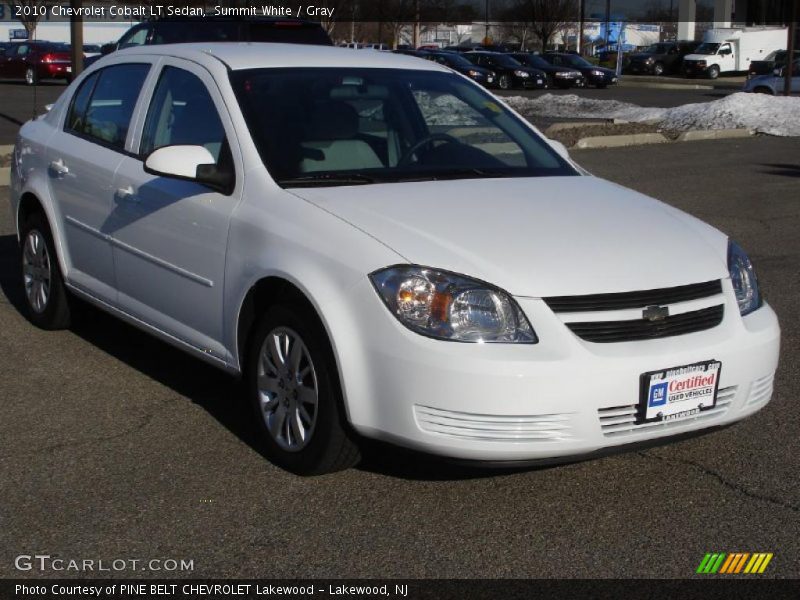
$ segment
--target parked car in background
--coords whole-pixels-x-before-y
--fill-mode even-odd
[[[544,89],[547,85],[546,74],[540,70],[527,67],[507,54],[481,51],[464,53],[463,56],[472,63],[495,72],[497,77],[497,86],[504,91],[514,88],[537,89]]]
[[[136,24],[115,43],[103,45],[100,52],[105,55],[120,49],[145,45],[203,42],[232,41],[273,42],[332,46],[331,38],[318,22],[296,19],[260,18],[238,18],[186,17],[159,19]],[[100,57],[92,57],[85,62],[87,67]],[[352,47],[362,47],[357,44]]]
[[[634,74],[650,74],[658,76],[666,74],[680,73],[682,67],[682,63],[685,56],[694,52],[699,45],[699,42],[689,41],[678,41],[676,42],[663,42],[652,45],[642,52],[634,53],[629,56],[626,72]]]
[[[495,87],[497,80],[496,73],[490,69],[482,67],[472,63],[462,55],[457,53],[440,51],[441,52],[428,52],[425,58],[446,66],[470,78],[486,87]]]
[[[70,48],[67,44],[39,41],[14,42],[0,57],[0,79],[18,79],[23,80],[29,85],[34,85],[41,80],[54,79],[62,79],[70,82],[72,78],[71,56]]]
[[[546,61],[557,66],[576,69],[582,73],[587,86],[592,85],[598,88],[605,88],[618,82],[618,77],[615,70],[593,65],[580,56],[569,53],[559,53],[549,52],[541,55]]]
[[[540,56],[532,53],[522,52],[509,53],[510,56],[525,66],[536,69],[545,73],[548,87],[553,88],[557,87],[564,89],[583,86],[585,81],[583,75],[579,70],[569,67],[565,67],[557,66],[545,60]]]
[[[362,436],[465,461],[564,461],[661,443],[745,419],[770,403],[779,355],[780,329],[776,315],[761,295],[755,270],[746,253],[724,233],[662,202],[588,174],[573,162],[563,145],[548,139],[480,86],[440,65],[394,54],[308,46],[300,51],[276,44],[207,43],[128,49],[87,69],[44,116],[27,122],[18,133],[11,170],[10,213],[20,249],[17,267],[21,306],[32,324],[51,331],[69,326],[72,294],[241,379],[265,455],[293,473],[321,474],[357,464]],[[46,336],[31,336],[29,361],[44,361],[53,353]],[[110,409],[125,415],[123,398]]]
[[[748,71],[748,77],[754,77],[760,75],[768,75],[773,73],[776,68],[781,68],[787,64],[788,50],[777,50],[772,52],[762,60],[751,62]],[[794,50],[794,59],[800,59],[800,50]]]
[[[90,58],[102,55],[102,46],[98,44],[83,44],[83,53],[86,58]]]
[[[748,92],[762,93],[774,95],[783,95],[785,88],[785,72],[786,66],[777,68],[771,73],[763,75],[759,75],[749,78],[745,83],[743,91]],[[800,94],[800,60],[797,60],[793,65],[791,89],[791,93],[796,94]]]
[[[401,49],[399,48],[391,51],[396,54],[418,57],[416,58],[427,58],[430,52],[422,50],[418,50],[411,48],[405,48]]]

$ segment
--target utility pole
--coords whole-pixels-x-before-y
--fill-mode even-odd
[[[605,50],[607,53],[609,49],[610,33],[611,5],[611,0],[606,0],[606,8],[605,31]]]
[[[579,55],[583,55],[583,34],[585,26],[585,0],[580,0],[580,10],[579,25],[578,29],[577,38],[576,50]]]
[[[483,42],[485,44],[489,44],[489,32],[490,28],[489,21],[489,4],[490,0],[485,0],[485,34]]]
[[[420,43],[420,0],[414,0],[414,14],[413,37],[413,46],[415,49],[419,47]]]
[[[798,24],[798,4],[800,4],[800,0],[790,0],[791,4],[791,16],[789,21],[787,50],[788,49],[786,66],[784,68],[784,75],[785,79],[784,86],[784,96],[791,96],[794,58],[794,53],[796,42],[796,31]]]
[[[80,14],[84,0],[70,0],[70,6],[73,11],[73,16],[70,17],[71,64],[72,70],[72,78],[76,77],[83,71],[83,18]]]

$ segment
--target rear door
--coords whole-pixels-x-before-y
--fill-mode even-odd
[[[224,272],[230,218],[242,190],[242,169],[233,127],[216,84],[207,71],[194,63],[166,57],[147,108],[138,146],[138,155],[126,157],[118,169],[114,188],[124,194],[115,208],[109,233],[115,238],[113,252],[121,308],[176,338],[219,358],[225,358],[222,323]],[[208,149],[221,167],[235,169],[237,182],[234,191],[221,192],[195,182],[149,174],[144,169],[144,159],[155,149],[171,145],[201,145]]]
[[[9,78],[19,79],[24,77],[27,59],[32,52],[32,48],[31,44],[24,42],[17,44],[9,51],[7,60],[5,61],[3,70],[2,77]]]
[[[109,218],[115,204],[113,181],[117,169],[125,157],[131,121],[139,95],[151,66],[148,62],[112,65],[91,74],[83,80],[73,97],[61,130],[51,138],[48,151],[50,190],[63,223],[69,268],[67,275],[70,282],[104,301],[112,303],[116,300],[114,272],[110,241]]]

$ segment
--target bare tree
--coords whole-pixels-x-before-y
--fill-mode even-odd
[[[29,39],[33,39],[35,30],[40,19],[45,16],[45,12],[49,11],[54,2],[50,1],[43,2],[36,0],[17,0],[13,5],[21,7],[21,16],[17,17],[26,30]]]
[[[531,24],[531,29],[539,39],[542,51],[545,51],[554,35],[579,20],[579,7],[578,0],[514,0],[511,5],[505,12],[505,17],[513,21]]]

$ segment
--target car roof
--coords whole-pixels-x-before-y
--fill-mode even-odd
[[[125,57],[132,57],[144,55],[162,55],[188,59],[201,64],[216,60],[221,62],[232,70],[239,70],[259,68],[305,67],[335,67],[411,69],[450,72],[447,68],[430,61],[423,61],[415,57],[392,53],[376,52],[358,52],[351,49],[330,46],[250,42],[203,42],[197,43],[141,46],[117,51],[112,56]]]

